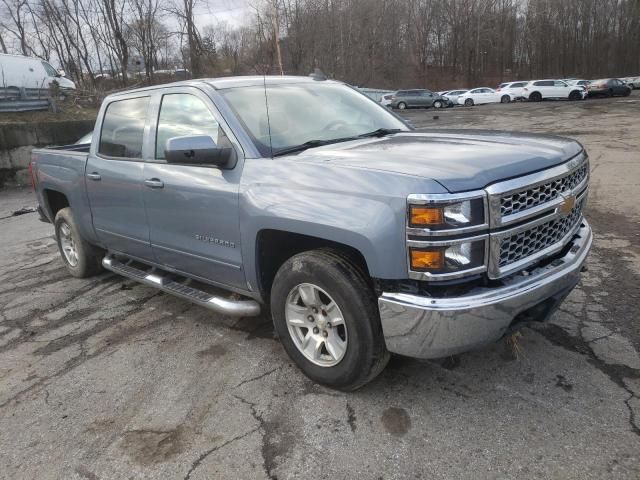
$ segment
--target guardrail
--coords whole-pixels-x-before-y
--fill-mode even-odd
[[[48,89],[7,87],[0,87],[0,112],[16,112],[38,110],[46,110],[49,108]]]

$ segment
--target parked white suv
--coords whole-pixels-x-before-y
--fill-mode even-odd
[[[556,80],[548,79],[546,80],[538,80],[530,81],[523,89],[523,99],[531,101],[540,101],[544,99],[561,99],[580,100],[586,97],[587,92],[579,86],[574,85],[570,85],[561,80]]]
[[[528,81],[517,81],[515,82],[503,83],[498,87],[497,92],[510,94],[513,99],[518,100],[523,98],[523,88],[527,85]]]

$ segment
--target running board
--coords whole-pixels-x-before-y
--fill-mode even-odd
[[[234,300],[226,299],[192,287],[185,283],[177,282],[170,278],[170,274],[149,266],[149,272],[138,268],[129,261],[122,262],[112,255],[106,255],[102,261],[102,265],[106,269],[123,276],[188,300],[199,305],[225,315],[241,317],[250,316],[256,316],[260,314],[260,305],[254,300]]]

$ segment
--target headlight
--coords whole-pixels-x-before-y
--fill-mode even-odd
[[[475,241],[463,242],[448,245],[421,247],[410,247],[410,266],[412,271],[430,273],[435,275],[452,274],[463,272],[484,270],[485,239]]]
[[[429,201],[422,205],[410,204],[409,209],[409,226],[413,228],[420,228],[432,230],[444,230],[478,226],[485,224],[484,203],[484,198],[476,198],[476,199],[446,202]]]
[[[407,219],[407,254],[410,279],[435,281],[455,279],[484,272],[487,267],[486,252],[488,243],[488,227],[487,196],[484,190],[455,194],[416,194],[408,196]]]

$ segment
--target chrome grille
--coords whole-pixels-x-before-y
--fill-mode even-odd
[[[561,193],[571,191],[582,183],[588,175],[589,167],[588,162],[584,162],[581,166],[564,176],[540,185],[513,193],[508,194],[501,197],[500,212],[502,217],[518,213],[523,211],[551,201],[559,197]]]
[[[499,263],[499,267],[501,268],[535,254],[559,242],[573,230],[581,221],[584,202],[584,197],[566,217],[561,217],[520,232],[502,239],[500,244]]]

